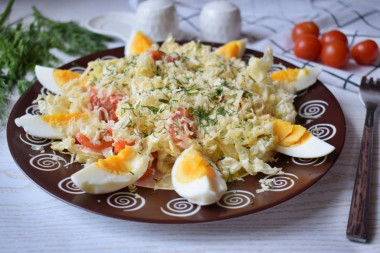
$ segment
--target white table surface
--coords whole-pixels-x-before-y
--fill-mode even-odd
[[[379,127],[375,127],[374,152],[371,204],[369,224],[370,240],[367,244],[355,243],[347,240],[345,234],[362,133],[365,111],[356,93],[328,86],[341,105],[346,119],[346,138],[343,150],[335,165],[320,181],[300,195],[275,207],[253,214],[222,221],[196,224],[174,224],[166,225],[132,222],[102,216],[85,211],[67,204],[50,195],[25,176],[12,159],[7,143],[5,129],[0,129],[0,252],[172,252],[380,252],[380,237],[379,178],[380,158]],[[32,12],[30,6],[34,5],[45,15],[60,20],[74,20],[82,24],[92,16],[109,11],[129,11],[127,1],[116,0],[103,1],[97,0],[79,1],[69,0],[63,1],[19,0],[15,3],[10,20],[15,20]],[[0,11],[4,10],[7,1],[1,0]],[[18,96],[14,95],[9,108],[16,102]],[[117,42],[110,46],[120,46],[123,42]]]

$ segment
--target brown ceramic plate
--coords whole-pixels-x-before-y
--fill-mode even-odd
[[[27,135],[22,128],[15,126],[14,119],[27,113],[38,114],[38,110],[31,102],[42,92],[47,92],[37,81],[19,98],[10,115],[7,127],[7,137],[10,151],[15,161],[28,177],[53,196],[75,206],[100,214],[121,219],[145,222],[162,223],[187,223],[213,221],[236,217],[252,213],[272,207],[289,199],[301,193],[315,183],[331,168],[341,152],[345,137],[345,121],[343,113],[339,104],[335,98],[321,82],[317,81],[314,85],[307,90],[298,94],[295,103],[298,113],[297,122],[303,125],[318,137],[335,146],[335,151],[328,156],[316,159],[298,159],[278,154],[278,161],[271,165],[283,168],[285,174],[277,177],[275,183],[269,192],[255,193],[260,187],[259,180],[266,175],[250,176],[246,177],[244,182],[236,182],[228,185],[228,191],[217,204],[204,207],[191,204],[180,197],[175,191],[138,188],[136,192],[132,193],[125,189],[110,194],[96,195],[87,194],[79,190],[70,180],[70,175],[83,167],[78,163],[70,164],[70,156],[52,152],[49,146],[50,140],[40,139]],[[63,65],[61,69],[82,69],[87,66],[87,62],[100,58],[105,59],[123,56],[123,48],[117,48],[96,53]],[[276,58],[274,68],[291,67],[295,66]],[[249,59],[250,55],[263,56],[260,52],[247,49],[244,59]],[[45,152],[40,152],[41,147]]]

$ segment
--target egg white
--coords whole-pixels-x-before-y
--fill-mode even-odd
[[[134,30],[133,30],[127,41],[127,43],[124,48],[124,55],[126,56],[130,55],[130,53],[132,45],[133,40],[136,35],[136,32],[138,31]]]
[[[47,122],[42,119],[40,115],[25,114],[19,118],[15,118],[15,124],[19,127],[23,127],[24,131],[30,135],[41,138],[54,139],[59,139],[63,138],[63,134],[58,132],[55,128],[51,127]]]
[[[300,158],[315,158],[322,157],[329,154],[335,150],[335,147],[320,139],[314,136],[310,136],[306,141],[301,144],[294,146],[287,147],[278,145],[275,149],[277,152],[290,156]]]
[[[308,73],[306,76],[302,71],[301,73],[298,77],[297,80],[294,81],[293,84],[295,87],[297,92],[301,91],[308,88],[313,85],[316,81],[318,76],[322,70],[320,67],[314,67],[312,68],[308,68]]]
[[[61,88],[57,85],[55,81],[53,71],[54,73],[54,68],[47,67],[38,65],[36,65],[35,68],[35,72],[37,79],[41,84],[44,87],[50,91],[56,94],[60,94],[61,92]]]
[[[181,196],[187,199],[189,202],[200,205],[209,205],[214,203],[218,201],[221,197],[227,190],[227,186],[225,181],[217,169],[215,165],[208,161],[214,171],[216,175],[215,178],[208,178],[206,175],[200,178],[196,179],[191,182],[187,183],[182,183],[177,180],[176,175],[178,168],[180,170],[181,160],[187,152],[191,152],[193,148],[191,147],[182,152],[182,153],[177,159],[173,166],[172,173],[172,182],[174,190]]]
[[[71,179],[77,187],[84,191],[88,193],[95,194],[101,194],[113,192],[119,190],[128,186],[136,182],[139,178],[143,176],[147,169],[149,164],[149,156],[136,153],[136,155],[130,162],[131,167],[132,167],[131,171],[124,174],[114,174],[106,171],[100,168],[94,163],[90,164],[79,171],[71,175]]]

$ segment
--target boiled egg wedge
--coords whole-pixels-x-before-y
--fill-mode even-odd
[[[276,71],[272,72],[270,76],[271,76],[272,80],[274,80],[281,81],[294,86],[297,92],[298,92],[307,88],[314,84],[316,82],[317,78],[320,73],[322,69],[318,67],[315,67],[311,68],[301,68],[303,69],[295,68],[289,68]]]
[[[36,65],[35,68],[35,73],[38,80],[41,84],[43,86],[50,91],[56,94],[60,94],[61,92],[61,88],[68,82],[72,80],[77,79],[81,77],[81,74],[73,71],[60,69],[56,69],[48,67]]]
[[[126,46],[125,47],[125,56],[131,55],[132,54],[136,54],[138,55],[145,51],[149,50],[154,43],[155,42],[141,31],[137,30],[136,30],[131,33],[131,34]]]
[[[58,132],[58,127],[64,127],[69,125],[71,121],[76,121],[81,119],[84,120],[88,118],[88,114],[76,113],[71,114],[65,114],[43,115],[38,115],[26,114],[20,117],[15,119],[15,124],[19,127],[23,127],[24,131],[30,135],[41,138],[54,139],[60,139],[64,136],[59,130]]]
[[[182,152],[181,154],[177,159],[173,166],[172,173],[172,182],[174,190],[181,196],[187,199],[189,202],[200,205],[208,205],[217,202],[226,191],[227,189],[226,183],[217,169],[216,166],[193,147],[190,147]]]
[[[215,51],[215,54],[219,55],[223,55],[225,59],[236,58],[241,58],[243,55],[245,51],[247,39],[243,39],[241,40],[237,40],[231,41],[222,46]]]
[[[275,150],[278,152],[289,156],[301,158],[315,158],[322,157],[329,154],[335,150],[335,147],[323,141],[316,137],[304,127],[300,125],[294,125],[286,121],[276,119],[274,122],[274,135],[277,136],[279,142]]]
[[[101,194],[113,192],[119,190],[132,184],[144,175],[148,167],[150,159],[149,160],[149,155],[139,154],[135,148],[131,146],[127,146],[116,155],[112,155],[104,159],[100,159],[96,162],[88,165],[79,171],[71,175],[71,179],[78,188],[88,193],[95,194]]]

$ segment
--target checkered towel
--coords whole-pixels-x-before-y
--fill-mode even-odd
[[[305,61],[295,57],[293,51],[294,44],[291,38],[291,31],[294,25],[303,21],[314,21],[320,28],[321,34],[334,29],[338,29],[347,35],[350,47],[359,42],[366,39],[372,39],[380,46],[380,5],[376,0],[350,1],[286,0],[241,0],[233,2],[240,8],[242,17],[242,37],[248,38],[248,48],[263,51],[268,45],[273,47],[275,56],[283,59],[299,67],[321,66],[323,70],[318,78],[325,84],[343,88],[350,91],[358,91],[362,75],[380,78],[380,58],[374,63],[369,66],[361,66],[356,64],[352,58],[343,69],[331,68],[316,62]],[[199,15],[202,7],[207,1],[184,1],[174,1],[180,18],[180,26],[191,38],[200,38]]]

